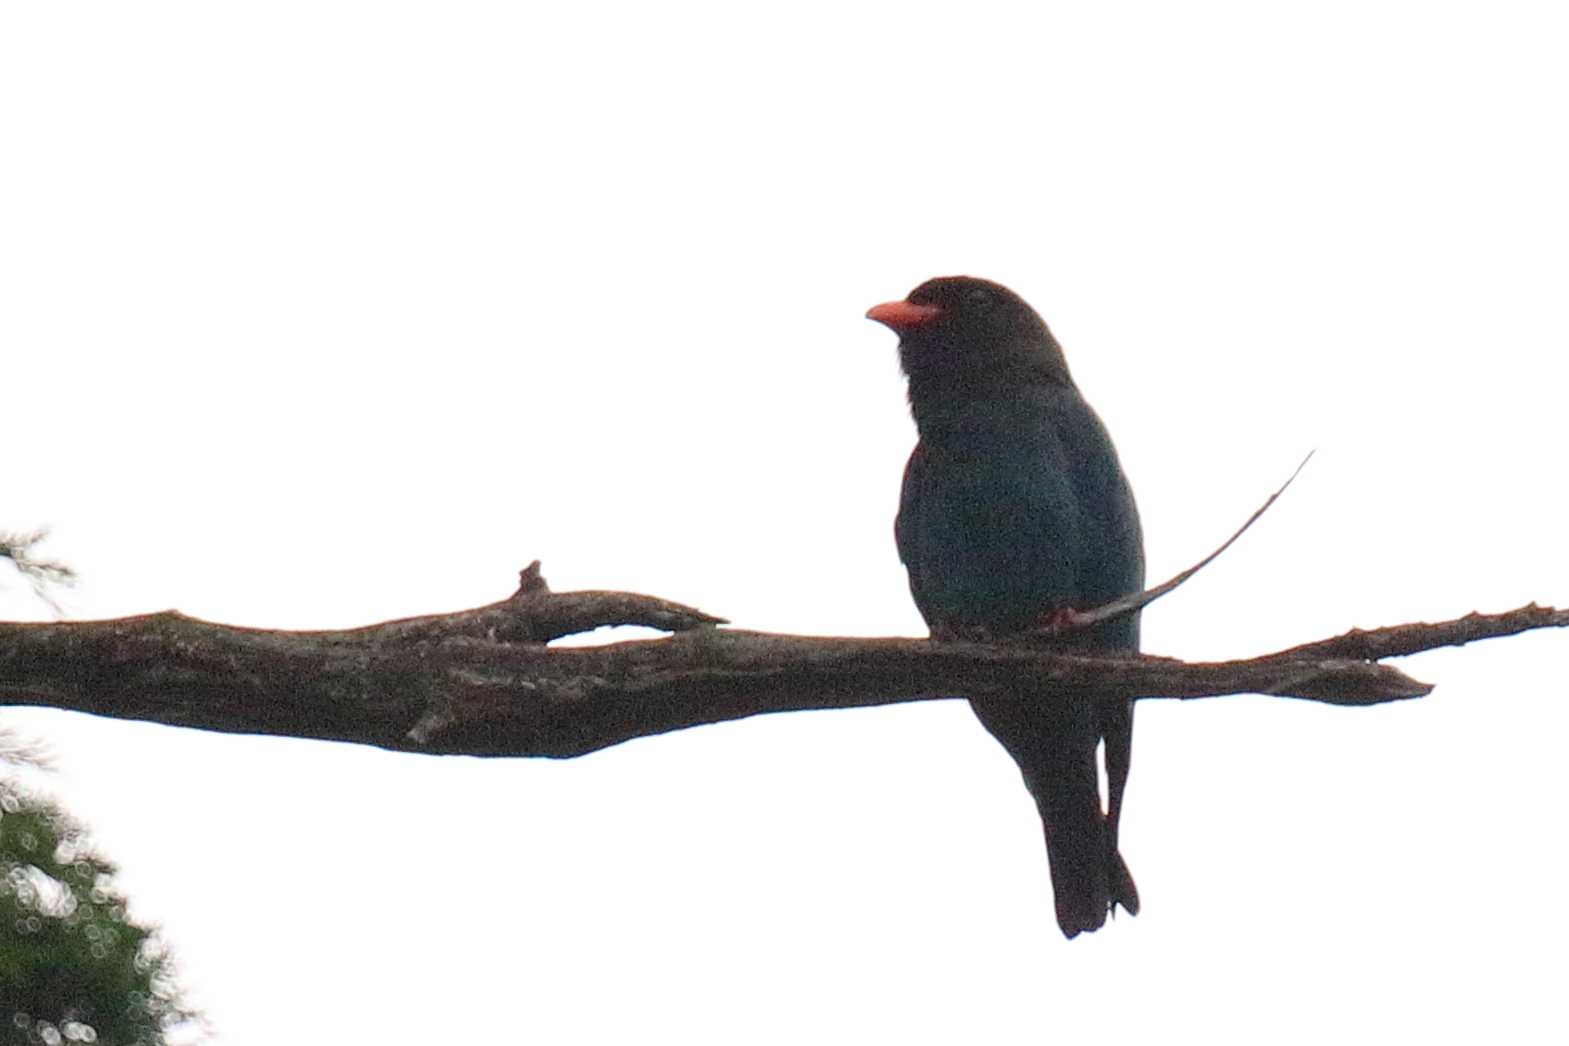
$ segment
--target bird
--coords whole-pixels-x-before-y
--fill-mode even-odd
[[[894,536],[915,603],[934,639],[1007,639],[1143,589],[1143,536],[1133,493],[1104,424],[1078,391],[1058,343],[1038,313],[1017,294],[997,283],[967,275],[928,279],[902,300],[876,305],[865,316],[895,331],[918,440],[905,470]],[[1050,691],[970,699],[976,717],[1016,761],[1043,824],[1057,923],[1067,938],[1099,929],[1117,906],[1137,915],[1138,892],[1118,848],[1118,829],[1131,755],[1133,701]],[[1056,637],[1052,650],[1132,652],[1140,646],[1137,612]],[[1103,809],[1099,792],[1097,751],[1103,741],[1109,799]]]

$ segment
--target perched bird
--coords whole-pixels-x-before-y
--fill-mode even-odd
[[[1078,392],[1057,342],[1036,312],[1016,294],[996,283],[969,277],[943,277],[919,285],[906,299],[874,306],[866,316],[895,330],[919,440],[906,468],[895,534],[915,602],[935,638],[998,638],[1039,626],[1142,589],[1144,570],[1140,524],[1131,491],[1104,425]],[[1067,937],[1098,929],[1116,904],[1137,914],[1137,890],[1117,848],[1117,830],[1131,753],[1132,701],[1097,701],[1073,693],[1047,692],[971,701],[975,714],[1017,762],[1043,822],[1058,923]],[[1132,651],[1138,648],[1138,615],[1127,615],[1061,637],[1056,648]],[[1104,738],[1109,797],[1104,813],[1098,787],[1097,748]]]

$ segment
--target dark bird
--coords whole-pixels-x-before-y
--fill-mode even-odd
[[[1017,295],[996,283],[969,277],[943,277],[921,284],[904,300],[874,306],[866,316],[895,330],[919,441],[906,467],[895,535],[914,599],[934,638],[1003,638],[1142,589],[1144,569],[1140,521],[1129,485],[1103,424],[1077,390],[1057,341],[1037,313]],[[971,701],[975,714],[1015,760],[1042,819],[1059,926],[1068,938],[1100,928],[1116,904],[1136,915],[1139,903],[1133,880],[1117,849],[1118,824],[1131,753],[1133,704],[1058,692]],[[1139,641],[1138,615],[1126,615],[1057,639],[1057,649],[1136,651]],[[1103,812],[1098,783],[1097,748],[1104,739],[1109,798]]]

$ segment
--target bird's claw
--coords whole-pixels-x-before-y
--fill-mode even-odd
[[[1064,606],[1053,609],[1040,616],[1037,631],[1053,634],[1075,630],[1081,626],[1083,619],[1081,612],[1071,607]]]

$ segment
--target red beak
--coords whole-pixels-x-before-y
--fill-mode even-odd
[[[919,328],[933,322],[944,313],[940,306],[914,303],[905,300],[877,304],[866,313],[866,317],[887,326],[896,332],[900,332]]]

